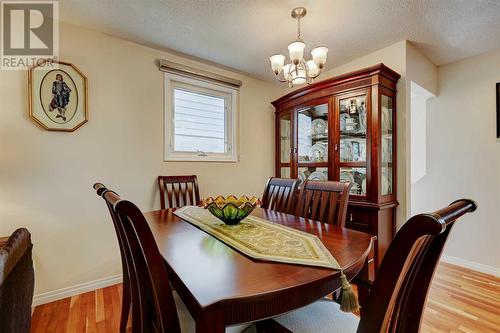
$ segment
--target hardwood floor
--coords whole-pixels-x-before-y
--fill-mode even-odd
[[[35,307],[32,316],[32,325],[31,332],[81,333],[101,332],[105,333],[118,332],[121,309],[121,299],[122,291],[121,284],[117,284],[106,288],[100,289],[57,301]]]
[[[440,263],[432,283],[423,318],[422,332],[453,332],[468,333],[472,332],[485,333],[500,333],[500,279],[495,277],[444,263]]]
[[[500,333],[500,279],[492,276],[444,263],[440,263],[432,284],[424,315],[421,331],[427,333],[445,332],[452,333]],[[118,332],[121,300],[121,285],[112,286],[39,306],[34,309],[32,320],[32,333],[42,332],[78,333],[85,332]]]

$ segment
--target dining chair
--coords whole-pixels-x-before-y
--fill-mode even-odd
[[[31,236],[28,230],[24,228],[18,228],[10,237],[0,238],[0,332],[29,333],[31,324],[31,311],[34,289],[34,273],[32,255],[32,249]]]
[[[122,240],[124,247],[125,262],[129,272],[132,301],[132,333],[142,333],[153,332],[164,333],[195,332],[195,324],[188,310],[176,292],[171,289],[167,272],[163,259],[159,251],[153,235],[144,216],[137,206],[128,200],[123,200],[113,191],[107,189],[101,184],[95,184],[98,190],[112,212],[119,236]],[[247,328],[254,329],[254,326],[240,325],[226,328],[226,332],[234,333],[239,332],[252,332]]]
[[[335,181],[310,181],[306,180],[304,183],[299,195],[299,198],[295,212],[296,216],[302,217],[322,222],[338,225],[344,227],[346,218],[348,201],[349,197],[350,183],[339,182]]]
[[[261,207],[284,213],[291,213],[295,207],[296,199],[300,180],[296,179],[276,178],[272,177],[267,180],[263,195]]]
[[[198,205],[200,202],[200,198],[198,184],[196,175],[187,175],[185,176],[159,176],[158,181],[160,193],[161,209],[172,208],[176,208],[188,205]]]
[[[118,241],[119,246],[122,265],[122,274],[123,278],[122,285],[122,303],[121,310],[120,325],[119,332],[122,333],[126,332],[127,325],[130,312],[132,304],[131,294],[130,277],[129,267],[127,264],[127,258],[125,254],[125,246],[123,237],[119,229],[118,222],[117,223],[118,216],[107,200],[106,202],[107,206],[110,213],[113,224]],[[104,185],[100,183],[93,184],[93,186],[98,196],[102,196],[106,191],[110,191]]]
[[[382,332],[403,333],[418,333],[429,287],[436,267],[447,239],[455,221],[466,213],[476,211],[477,205],[473,200],[463,199],[454,202],[447,207],[432,213],[416,215],[403,225],[396,234],[384,257],[370,291],[360,319],[351,313],[340,312],[338,304],[323,299],[302,308],[259,324],[261,328],[258,332],[287,332],[304,333],[339,332],[378,333]],[[273,328],[266,330],[266,325]]]

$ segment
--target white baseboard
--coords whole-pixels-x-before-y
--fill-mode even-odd
[[[55,290],[35,295],[34,294],[33,301],[33,306],[35,306],[51,302],[87,292],[106,287],[112,285],[117,284],[122,282],[122,275],[121,274],[112,276],[88,282],[83,283],[76,285]]]
[[[498,277],[500,277],[500,268],[495,267],[474,262],[464,259],[446,255],[441,256],[441,261],[451,264],[467,268],[473,270],[475,270],[480,272]]]

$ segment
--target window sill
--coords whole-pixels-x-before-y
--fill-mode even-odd
[[[164,162],[215,162],[232,163],[237,163],[239,159],[235,156],[189,156],[183,155],[185,156],[172,156],[166,157],[164,158]]]

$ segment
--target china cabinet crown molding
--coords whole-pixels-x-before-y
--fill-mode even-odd
[[[401,76],[400,74],[388,67],[382,63],[376,65],[340,75],[320,81],[293,91],[279,98],[271,103],[275,108],[279,108],[287,102],[291,101],[306,95],[310,95],[315,92],[322,91],[326,96],[330,91],[324,91],[329,88],[333,88],[331,91],[340,91],[345,86],[339,86],[355,81],[366,78],[371,78],[374,76],[378,76],[379,81],[378,83],[396,92],[396,89],[395,85]],[[375,82],[371,82],[367,85],[370,85]]]

